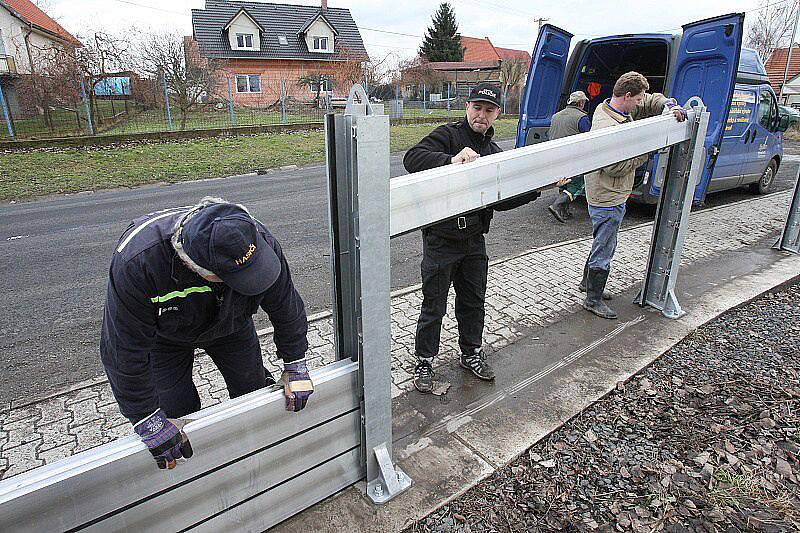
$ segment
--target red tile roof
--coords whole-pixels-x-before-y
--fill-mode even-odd
[[[467,62],[476,61],[496,61],[501,59],[488,37],[483,39],[461,36],[461,45],[465,48],[463,61]]]
[[[531,59],[530,53],[526,51],[496,47],[495,48],[502,60],[512,60],[517,59],[522,61],[526,63],[530,63]]]
[[[38,29],[56,36],[67,42],[76,46],[82,46],[79,40],[72,35],[59,24],[40,9],[31,0],[0,0],[0,6],[5,7],[16,17]]]
[[[776,93],[779,93],[783,80],[788,54],[788,48],[780,48],[775,50],[765,64],[765,67],[770,80],[770,83]],[[787,82],[800,73],[800,45],[795,44],[792,51],[787,78]]]

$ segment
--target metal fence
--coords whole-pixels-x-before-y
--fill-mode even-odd
[[[342,113],[351,86],[340,87],[327,80],[316,83],[254,75],[236,75],[220,78],[212,95],[205,94],[189,104],[181,95],[181,89],[161,80],[136,79],[131,81],[127,94],[98,94],[97,86],[91,87],[89,82],[74,84],[81,89],[59,94],[60,98],[42,102],[25,102],[22,94],[26,92],[22,84],[0,87],[0,140],[42,139],[76,136],[153,133],[306,123],[322,123],[325,113]],[[412,86],[397,83],[372,90],[372,101],[382,102],[390,119],[458,118],[462,116],[470,86],[466,83],[436,87],[434,94],[424,82]],[[505,91],[502,98],[502,113],[517,114],[519,102],[517,95]]]

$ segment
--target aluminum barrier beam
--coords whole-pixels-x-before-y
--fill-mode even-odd
[[[786,222],[783,229],[780,237],[774,246],[775,249],[796,253],[800,253],[800,167],[795,182],[793,194]]]
[[[194,457],[172,470],[157,470],[151,455],[135,435],[81,453],[64,460],[0,481],[0,530],[12,532],[108,531],[262,531],[364,477],[360,433],[360,405],[358,401],[358,364],[343,360],[311,373],[317,389],[307,407],[299,413],[287,413],[282,389],[262,390],[198,411],[184,428],[194,447]]]
[[[694,109],[698,112],[687,122],[691,129],[690,139],[672,147],[664,183],[661,188],[643,285],[641,290],[635,301],[642,306],[649,305],[658,309],[668,318],[678,318],[684,314],[674,291],[681,257],[689,220],[695,188],[704,170],[706,161],[704,144],[709,118],[702,103]]]
[[[463,165],[450,165],[391,179],[391,235],[396,236],[418,229],[447,218],[485,207],[497,202],[555,183],[562,177],[581,175],[611,164],[686,141],[691,137],[695,111],[689,111],[689,120],[679,123],[671,116],[660,116],[610,128],[537,144],[480,158],[475,162]]]

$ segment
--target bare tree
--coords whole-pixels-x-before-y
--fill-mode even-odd
[[[165,80],[172,98],[180,111],[180,129],[185,130],[189,112],[200,104],[204,98],[212,96],[222,77],[221,67],[218,61],[202,58],[192,50],[184,37],[176,33],[163,32],[146,34],[134,45],[134,59],[138,70],[144,75],[161,81]]]
[[[515,88],[522,80],[525,74],[525,62],[517,58],[509,60],[506,60],[501,63],[499,76],[502,86],[504,92]]]
[[[775,49],[785,46],[791,46],[791,34],[798,7],[794,1],[788,2],[775,2],[771,0],[761,0],[761,8],[755,12],[747,31],[746,46],[756,50],[761,59],[766,62]]]

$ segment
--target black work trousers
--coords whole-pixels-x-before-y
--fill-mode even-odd
[[[415,340],[415,350],[417,357],[432,358],[439,352],[442,319],[446,312],[449,289],[452,283],[455,291],[455,313],[459,334],[459,345],[462,353],[470,353],[481,346],[485,315],[485,299],[488,265],[484,236],[479,234],[464,240],[456,240],[446,239],[423,231],[423,257],[421,267],[423,300]]]
[[[192,378],[192,371],[195,348],[201,348],[205,350],[222,374],[231,399],[275,383],[273,378],[263,365],[261,348],[254,324],[251,322],[247,327],[235,333],[198,346],[175,343],[159,338],[150,355],[150,366],[160,406],[170,418],[179,418],[197,411],[201,408],[200,398]]]

